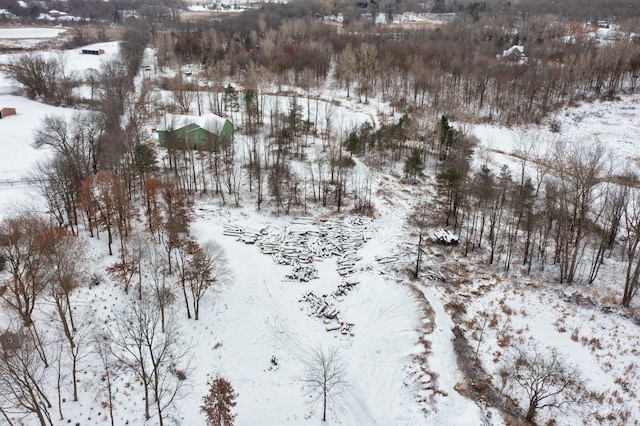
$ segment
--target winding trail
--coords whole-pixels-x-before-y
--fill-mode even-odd
[[[462,379],[462,375],[457,366],[457,360],[453,345],[454,336],[452,330],[454,325],[450,317],[445,311],[439,297],[432,292],[430,288],[423,285],[418,287],[431,306],[434,312],[435,327],[432,333],[428,336],[431,343],[432,352],[428,359],[430,370],[438,374],[437,385],[440,390],[446,392],[447,396],[436,395],[434,410],[428,416],[430,424],[458,426],[463,425],[479,425],[483,423],[481,412],[475,402],[459,394],[453,387]]]

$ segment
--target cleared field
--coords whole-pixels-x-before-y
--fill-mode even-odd
[[[66,32],[67,28],[0,28],[0,41],[4,41],[1,39],[32,39],[53,38]]]

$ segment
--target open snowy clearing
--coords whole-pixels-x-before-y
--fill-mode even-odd
[[[31,27],[27,28],[0,28],[0,39],[34,39],[53,38],[67,31],[67,28],[34,28]]]
[[[640,154],[637,136],[640,132],[640,114],[639,110],[640,94],[626,95],[622,101],[596,101],[564,109],[556,114],[555,121],[558,127],[556,132],[551,131],[549,126],[533,126],[517,129],[509,129],[502,127],[487,125],[473,125],[472,132],[481,142],[475,162],[486,162],[497,169],[505,163],[517,174],[520,169],[520,156],[524,153],[531,155],[539,155],[554,151],[558,143],[572,143],[588,146],[600,143],[608,150],[612,164],[619,173],[629,170],[638,173],[640,169]]]
[[[17,114],[0,120],[0,134],[3,135],[0,145],[2,152],[0,159],[0,184],[29,178],[39,161],[46,159],[48,155],[48,150],[33,148],[33,133],[37,126],[46,116],[57,115],[62,115],[68,118],[78,111],[77,110],[52,106],[13,95],[0,95],[0,106],[16,108]]]
[[[84,72],[92,68],[97,70],[100,69],[102,63],[114,58],[118,55],[118,42],[104,42],[85,46],[81,48],[66,50],[53,50],[42,52],[45,55],[57,56],[62,61],[67,72],[78,72],[82,77]],[[0,56],[0,63],[6,63],[22,53],[15,54],[7,54]],[[82,49],[95,50],[103,49],[105,53],[100,55],[86,54],[82,54]]]
[[[41,46],[46,46],[54,44],[59,46],[59,41],[64,39],[68,28],[59,27],[35,27],[13,28],[0,28],[0,47],[12,49],[32,49]]]

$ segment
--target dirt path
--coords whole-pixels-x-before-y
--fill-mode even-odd
[[[432,353],[428,358],[429,368],[438,374],[437,385],[446,395],[436,395],[434,410],[429,416],[432,424],[445,425],[482,424],[480,411],[475,402],[459,394],[455,389],[455,385],[462,379],[462,375],[457,366],[456,356],[453,345],[454,336],[452,330],[454,326],[453,322],[446,312],[439,298],[427,286],[421,286],[419,289],[431,306],[434,312],[435,327],[430,336]]]

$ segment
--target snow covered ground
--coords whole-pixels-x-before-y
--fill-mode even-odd
[[[640,94],[631,94],[623,97],[622,101],[597,101],[563,109],[557,113],[553,121],[557,123],[557,131],[551,131],[550,125],[511,129],[488,125],[475,125],[471,130],[481,143],[477,157],[478,162],[487,160],[497,169],[505,163],[518,175],[521,161],[512,154],[527,153],[532,156],[553,152],[557,143],[574,143],[584,146],[592,146],[599,142],[604,146],[611,158],[613,165],[618,172],[629,170],[636,173],[640,172],[640,154],[637,136],[640,132]]]
[[[555,347],[581,369],[591,391],[603,394],[602,403],[589,403],[576,412],[544,414],[559,425],[594,424],[593,418],[613,416],[609,424],[639,422],[637,365],[640,327],[621,310],[605,310],[600,302],[614,285],[613,269],[607,269],[600,283],[580,289],[597,301],[586,303],[575,289],[548,289],[540,282],[527,281],[516,269],[503,278],[464,259],[454,266],[467,274],[468,283],[453,294],[433,282],[410,283],[404,270],[413,261],[408,251],[412,243],[406,223],[410,210],[426,189],[402,184],[398,175],[372,172],[375,215],[371,237],[357,252],[356,272],[349,279],[358,283],[338,300],[340,314],[353,325],[352,335],[326,329],[330,325],[308,313],[308,304],[300,300],[306,293],[331,294],[344,279],[339,275],[335,256],[314,263],[319,277],[306,283],[285,279],[290,267],[275,263],[272,257],[261,253],[256,245],[244,243],[224,233],[225,225],[262,226],[283,230],[291,226],[295,218],[258,213],[250,203],[236,210],[205,199],[197,201],[193,231],[200,242],[214,240],[224,247],[233,279],[203,299],[200,321],[188,320],[179,301],[170,308],[179,319],[181,335],[193,356],[187,394],[177,403],[177,424],[193,426],[206,424],[199,410],[208,377],[217,373],[228,379],[238,393],[236,425],[321,425],[319,406],[305,394],[302,384],[306,361],[316,347],[337,348],[346,366],[348,384],[329,416],[329,424],[358,425],[465,425],[504,424],[498,415],[488,416],[485,409],[455,390],[462,377],[453,347],[453,318],[446,304],[459,298],[466,305],[465,334],[474,343],[475,318],[486,313],[497,318],[480,343],[479,356],[488,372],[493,375],[516,347],[531,340]],[[520,167],[510,154],[527,140],[552,142],[558,138],[588,142],[598,138],[612,148],[615,157],[637,165],[640,123],[636,95],[614,102],[587,104],[561,112],[557,117],[561,124],[559,134],[544,128],[516,130],[477,125],[472,132],[481,140],[480,161]],[[15,107],[19,114],[0,120],[0,216],[38,205],[35,190],[19,182],[48,152],[32,148],[33,131],[46,114],[74,114],[72,109],[49,106],[10,95],[12,82],[0,78],[0,106]],[[87,238],[93,270],[104,278],[100,285],[81,287],[74,295],[76,308],[94,325],[105,329],[128,296],[108,278],[105,269],[115,259],[106,255],[106,241]],[[108,423],[98,365],[89,354],[80,364],[80,401],[72,402],[68,396],[62,404],[65,420],[54,419],[55,424],[103,425]],[[139,384],[131,376],[122,376],[115,382],[116,396],[114,411],[116,424],[156,424],[154,417],[145,423]],[[332,113],[343,132],[368,119],[377,124],[382,111],[388,116],[389,106],[373,100],[367,105],[342,98]],[[76,71],[99,66],[102,56],[80,55],[77,50],[66,52],[67,64]],[[340,95],[334,91],[317,103],[310,101],[310,114],[323,124],[331,101]],[[384,266],[375,259],[392,254],[398,256],[396,263]],[[114,54],[116,44],[92,46]],[[504,345],[503,334],[521,336]],[[443,257],[429,259],[437,269]]]
[[[28,39],[49,38],[53,38],[66,31],[66,28],[36,28],[30,27],[28,28],[0,28],[0,39]]]
[[[22,28],[9,27],[5,28],[0,28],[0,47],[16,49],[24,49],[33,48],[49,42],[53,41],[58,37],[64,35],[68,29],[64,27],[46,27],[40,28],[34,27]]]

